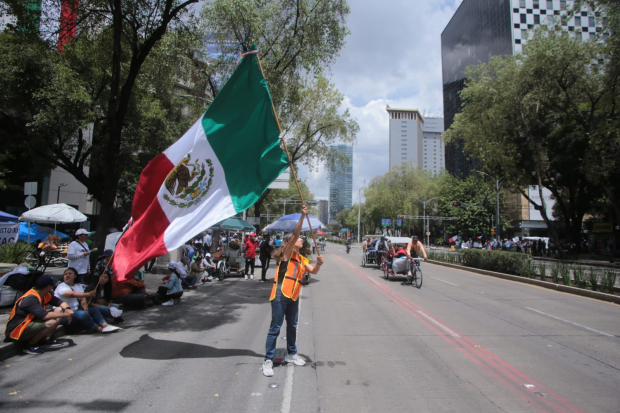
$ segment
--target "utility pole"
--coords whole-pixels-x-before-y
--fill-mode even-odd
[[[500,226],[500,213],[499,194],[500,186],[505,177],[498,178],[494,177],[487,173],[482,171],[475,171],[485,175],[496,181],[496,235],[498,240],[501,240],[501,234],[500,236],[501,231]]]
[[[427,242],[427,246],[429,246],[429,231],[427,231],[426,215],[425,211],[426,207],[426,204],[429,203],[434,200],[438,199],[438,197],[431,198],[425,201],[415,197],[410,197],[413,199],[417,200],[422,203],[423,207],[423,223],[424,231],[426,235]],[[427,229],[430,230],[430,224]]]

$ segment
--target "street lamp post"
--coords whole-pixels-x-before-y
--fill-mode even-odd
[[[357,242],[360,243],[361,241],[360,236],[361,216],[361,191],[364,189],[365,185],[365,180],[364,182],[364,186],[361,187],[358,191],[358,197],[359,201],[358,208],[358,215]]]
[[[500,230],[500,216],[499,195],[499,189],[501,184],[505,177],[498,178],[498,179],[485,172],[481,171],[475,171],[477,172],[485,175],[496,181],[496,235],[498,240],[501,240]]]
[[[431,198],[425,201],[415,197],[411,197],[412,199],[416,199],[417,200],[423,204],[423,223],[424,231],[426,234],[427,242],[427,246],[429,246],[429,237],[427,229],[426,216],[425,212],[426,206],[426,204],[434,200],[438,199],[438,197]],[[430,230],[430,224],[428,227],[429,231]]]
[[[59,184],[57,192],[57,205],[59,202],[60,188],[68,185],[69,184],[62,183],[60,184]]]

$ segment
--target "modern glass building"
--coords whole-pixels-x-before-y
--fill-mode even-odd
[[[523,44],[527,41],[528,31],[538,25],[557,24],[585,40],[593,38],[597,32],[601,30],[600,17],[586,6],[578,13],[569,16],[569,11],[574,2],[570,0],[464,0],[459,7],[441,35],[444,109],[444,122],[446,130],[450,127],[456,114],[460,112],[461,104],[459,93],[464,87],[465,80],[464,69],[479,62],[488,63],[494,55],[510,55],[521,52]],[[455,176],[465,179],[472,170],[479,169],[475,160],[470,159],[464,154],[462,143],[446,145],[446,169]]]
[[[335,145],[331,148],[342,153],[347,157],[349,161],[347,165],[340,164],[334,165],[330,173],[329,209],[329,221],[333,220],[343,210],[351,207],[352,205],[353,147],[348,145]]]

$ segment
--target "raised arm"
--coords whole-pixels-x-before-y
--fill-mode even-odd
[[[306,205],[303,205],[301,215],[299,220],[293,231],[293,234],[291,239],[288,243],[284,249],[283,253],[283,257],[289,259],[295,247],[296,242],[299,238],[301,234],[304,219],[308,213],[308,209]]]

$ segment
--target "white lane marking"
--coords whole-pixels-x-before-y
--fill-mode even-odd
[[[292,398],[293,382],[293,378],[294,368],[292,364],[287,367],[287,375],[284,387],[283,394],[283,398],[281,410],[281,413],[290,413]]]
[[[447,327],[436,320],[425,313],[419,310],[417,310],[417,312],[439,327],[441,328],[452,336],[455,337],[460,337],[459,335],[452,330]]]
[[[431,276],[428,277],[442,282],[443,282],[447,284],[453,285],[454,286],[458,286],[458,285],[441,279]]]
[[[525,308],[543,315],[574,325],[591,331],[600,334],[611,337],[615,337],[614,335],[599,331],[583,325],[552,315],[535,309],[529,307],[525,307]]]
[[[379,285],[379,283],[377,281],[370,277],[367,277],[368,279],[377,285]]]

